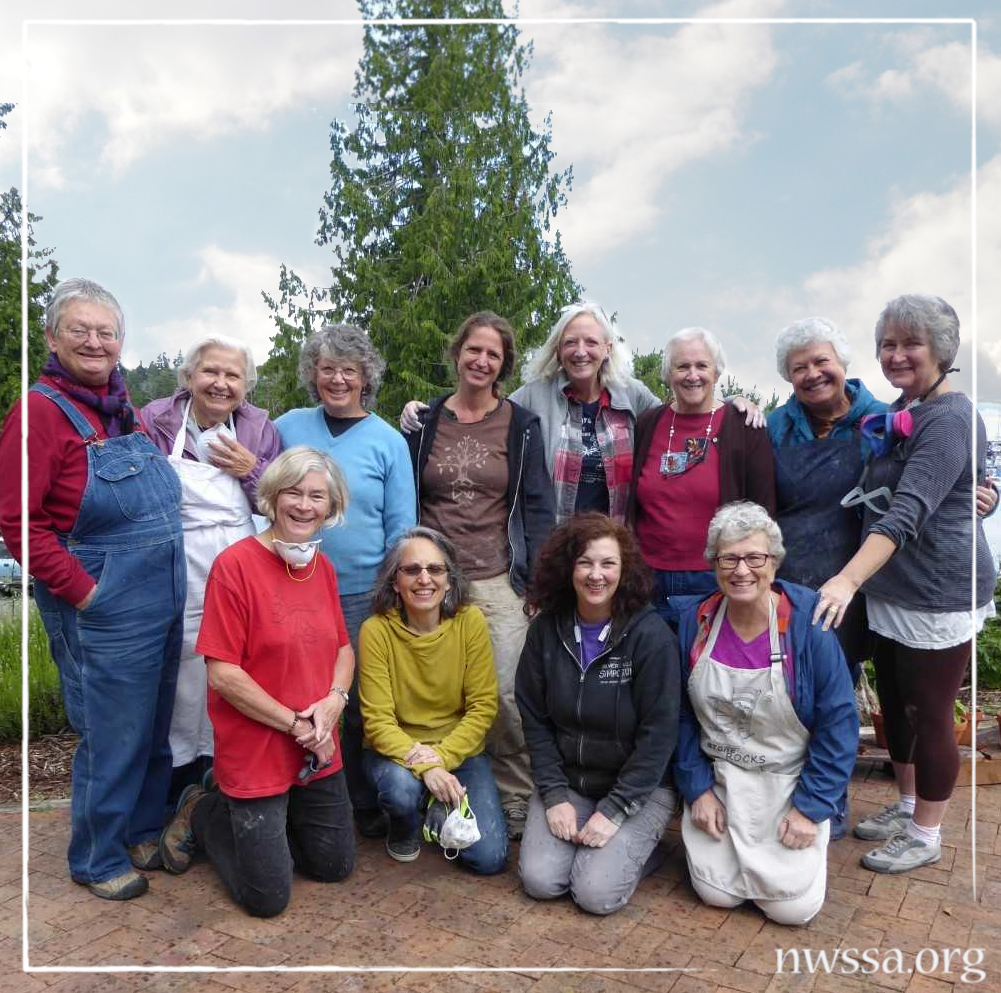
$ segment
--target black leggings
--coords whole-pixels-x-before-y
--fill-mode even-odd
[[[959,768],[959,755],[954,732],[954,704],[970,658],[971,642],[940,650],[918,649],[906,646],[880,635],[876,635],[874,658],[877,687],[891,759],[898,763],[913,763],[915,767],[916,793],[922,799],[935,802],[949,800],[956,782]]]

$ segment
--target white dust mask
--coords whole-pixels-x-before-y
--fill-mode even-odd
[[[303,568],[311,562],[321,542],[317,540],[297,543],[282,541],[273,537],[272,542],[277,554],[293,568]]]
[[[214,459],[225,449],[222,443],[214,443],[219,436],[224,436],[232,440],[236,440],[233,432],[224,424],[220,423],[202,431],[196,441],[197,453],[200,461],[212,464]]]

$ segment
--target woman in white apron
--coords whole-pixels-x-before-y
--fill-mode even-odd
[[[774,579],[784,554],[781,531],[761,506],[745,501],[724,505],[713,518],[708,529],[706,559],[715,566],[720,592],[701,602],[692,597],[683,607],[679,631],[687,699],[683,700],[676,760],[676,782],[685,800],[682,831],[693,888],[706,903],[727,908],[752,899],[771,920],[788,925],[804,925],[821,909],[825,896],[829,825],[850,777],[857,749],[858,721],[850,677],[837,639],[811,624],[817,594],[804,587]]]
[[[212,762],[213,736],[206,709],[206,669],[204,659],[194,651],[201,622],[206,580],[212,564],[219,552],[255,531],[250,517],[255,505],[256,484],[264,470],[281,450],[281,440],[266,411],[245,402],[245,395],[256,384],[256,369],[250,349],[238,340],[211,335],[192,345],[178,370],[179,389],[170,397],[152,401],[141,412],[152,442],[168,456],[182,483],[181,509],[188,580],[184,619],[184,637],[170,737],[174,769],[170,800],[174,800],[185,785],[198,781]]]

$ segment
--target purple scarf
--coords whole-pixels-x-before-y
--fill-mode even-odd
[[[108,437],[115,437],[132,433],[136,426],[135,414],[130,402],[124,378],[116,365],[109,378],[109,393],[105,396],[99,395],[80,382],[62,366],[55,352],[51,352],[41,373],[54,380],[61,391],[96,411],[106,423]]]

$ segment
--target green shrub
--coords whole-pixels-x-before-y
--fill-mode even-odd
[[[32,739],[45,735],[69,730],[63,707],[58,671],[49,651],[48,639],[34,602],[29,605],[28,623],[29,699],[29,734]],[[19,609],[14,615],[0,619],[0,741],[20,740],[22,733],[21,710],[21,638],[22,628],[21,613]]]
[[[982,690],[1001,690],[1001,618],[992,618],[987,621],[977,637],[977,663],[978,687]],[[995,592],[995,602],[1001,595],[1001,583]]]

